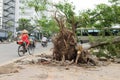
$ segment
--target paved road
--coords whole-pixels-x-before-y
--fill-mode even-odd
[[[14,59],[19,58],[17,51],[18,47],[19,46],[15,43],[17,42],[12,42],[14,43],[0,44],[0,64],[1,64]],[[37,42],[36,47],[34,54],[36,54],[41,53],[39,54],[45,53],[50,54],[48,53],[52,54],[51,53],[50,49],[52,48],[52,43],[48,43],[48,46],[43,48],[39,42],[38,44]],[[25,54],[28,55],[28,54],[29,53]]]

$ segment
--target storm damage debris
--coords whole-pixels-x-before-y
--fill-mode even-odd
[[[94,65],[96,65],[94,60],[90,59],[88,55],[90,55],[90,53],[86,50],[83,49],[81,45],[77,45],[77,41],[75,33],[75,27],[74,23],[72,24],[71,22],[72,28],[70,28],[66,27],[66,19],[65,17],[61,15],[62,16],[57,17],[56,13],[55,12],[55,17],[54,17],[58,24],[59,30],[59,31],[54,37],[52,41],[54,46],[53,51],[53,59],[60,61],[62,61],[63,64],[65,61],[66,60],[72,61],[76,63],[77,64],[81,62],[88,63],[88,61],[90,61],[94,62]]]

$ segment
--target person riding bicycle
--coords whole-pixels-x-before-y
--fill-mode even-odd
[[[27,49],[30,43],[29,38],[28,31],[24,29],[22,32],[22,33],[19,38],[20,38],[25,46],[26,50]]]

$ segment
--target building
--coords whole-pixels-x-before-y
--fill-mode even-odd
[[[3,6],[3,0],[0,0],[0,30],[2,27],[2,18]]]
[[[21,18],[25,18],[30,20],[31,22],[31,24],[35,24],[34,21],[34,19],[38,17],[36,14],[36,11],[35,13],[34,8],[30,8],[27,6],[26,6],[25,2],[26,4],[26,0],[0,0],[0,28],[13,32],[13,35],[17,34],[16,33],[16,27],[18,27],[18,20]],[[42,14],[39,14],[39,18],[40,16]],[[46,14],[50,15],[47,13],[46,13]]]
[[[14,32],[15,22],[15,0],[3,0],[3,10],[2,14],[3,12],[2,19],[2,28],[10,31]]]
[[[12,32],[14,36],[16,33],[16,27],[18,27],[18,21],[21,17],[22,18],[32,19],[33,14],[33,10],[29,8],[23,4],[25,3],[23,2],[27,0],[4,0],[0,0],[0,29],[4,29]],[[23,8],[23,5],[24,7],[24,12],[22,12],[21,8]]]
[[[15,5],[16,1],[15,3],[16,0],[0,0],[0,28],[3,30],[10,32],[12,32],[12,36],[14,36],[16,30],[15,27],[15,7],[16,3]]]

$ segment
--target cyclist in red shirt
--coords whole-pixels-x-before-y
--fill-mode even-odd
[[[24,44],[25,42],[25,45],[26,49],[27,49],[30,43],[29,38],[28,31],[24,29],[22,32],[21,37],[20,35],[20,39],[21,39]]]

